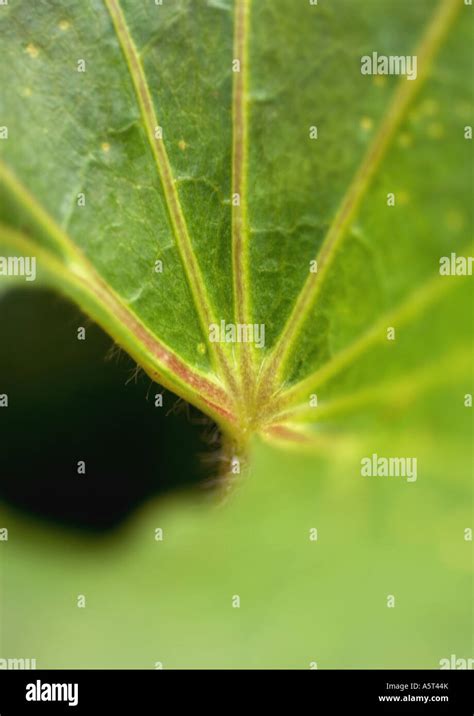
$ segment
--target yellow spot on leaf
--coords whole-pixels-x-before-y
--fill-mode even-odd
[[[428,127],[428,136],[433,139],[439,139],[444,136],[444,127],[441,123],[437,122],[432,122]]]
[[[33,44],[31,43],[30,42],[26,48],[26,51],[29,55],[30,57],[35,58],[38,56],[39,52],[38,48]]]
[[[204,355],[206,352],[206,348],[205,344],[201,342],[197,346],[197,350],[199,354]]]
[[[186,142],[182,139],[178,142],[178,146],[183,152],[187,147],[187,146]]]
[[[108,153],[110,150],[110,145],[108,142],[104,142],[101,144],[101,148],[103,152]]]
[[[360,121],[360,125],[363,130],[368,132],[372,130],[373,126],[373,121],[371,118],[367,117],[363,117]]]
[[[26,97],[30,97],[32,95],[32,91],[31,88],[27,87],[24,87],[21,92],[22,96]]]
[[[406,148],[412,145],[413,140],[412,135],[411,135],[407,132],[401,132],[398,138],[398,143],[402,148]]]
[[[64,19],[59,22],[59,27],[62,31],[66,31],[68,30],[70,26],[70,22],[69,21]]]

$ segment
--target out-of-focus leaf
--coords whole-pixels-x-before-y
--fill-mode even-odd
[[[255,446],[251,473],[221,508],[198,506],[194,499],[152,504],[121,534],[99,546],[33,525],[11,513],[2,519],[11,527],[3,575],[3,610],[8,616],[2,627],[2,655],[36,658],[38,667],[154,668],[157,661],[166,668],[263,667],[317,668],[439,668],[442,658],[470,656],[469,618],[471,598],[470,569],[471,542],[465,541],[464,529],[471,523],[466,478],[469,454],[466,429],[434,414],[433,401],[417,405],[410,422],[390,415],[379,434],[361,442],[357,436],[326,443],[317,455],[298,455],[262,445]],[[360,476],[360,457],[374,450],[419,456],[418,479],[410,484],[404,479]],[[77,608],[78,594],[86,596],[86,608]],[[425,432],[412,432],[420,420]],[[162,529],[162,541],[155,541],[156,529]],[[387,606],[390,595],[395,597],[395,607]],[[425,424],[426,410],[431,414],[430,425]]]

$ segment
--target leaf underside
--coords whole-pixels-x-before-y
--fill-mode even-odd
[[[465,277],[439,275],[440,256],[470,252],[471,185],[464,127],[472,121],[468,75],[472,19],[468,8],[459,0],[401,2],[391,9],[390,33],[384,3],[370,0],[361,12],[347,0],[320,4],[238,0],[168,1],[161,5],[127,0],[89,0],[83,3],[13,3],[0,9],[3,38],[1,123],[9,133],[0,143],[0,243],[5,254],[37,255],[40,279],[71,296],[121,344],[154,379],[211,415],[240,446],[254,433],[303,445],[338,421],[367,406],[393,406],[450,382],[449,375],[469,375],[471,327],[462,312],[471,290]],[[360,57],[371,52],[418,56],[417,78],[361,75]],[[211,341],[210,326],[227,324],[265,326],[265,343]]]
[[[11,2],[0,8],[2,41],[0,126],[8,127],[8,139],[0,139],[0,254],[38,257],[39,280],[67,294],[108,331],[154,379],[215,418],[239,450],[256,433],[249,470],[236,483],[224,510],[180,497],[147,505],[131,525],[100,544],[46,527],[7,509],[1,518],[11,535],[2,586],[1,656],[35,655],[39,668],[169,667],[438,668],[443,657],[469,657],[472,595],[469,485],[472,475],[472,277],[439,275],[439,257],[472,253],[472,177],[466,126],[472,126],[472,9],[460,0],[352,1],[232,0],[107,0]],[[418,457],[418,480],[360,476],[361,458],[370,454]],[[418,56],[417,78],[361,75],[360,58],[371,53]],[[209,322],[264,324],[266,345],[210,342]],[[75,594],[87,595],[87,609],[76,608]],[[0,290],[18,283],[1,276]],[[396,597],[396,609],[387,608],[387,595]],[[163,529],[164,541],[155,541],[155,528]]]

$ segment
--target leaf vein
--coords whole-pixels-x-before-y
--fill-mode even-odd
[[[165,145],[164,140],[154,136],[159,126],[145,72],[121,7],[119,0],[104,0],[111,17],[118,41],[124,55],[138,102],[146,133],[159,175],[170,220],[186,278],[214,366],[223,377],[231,389],[235,391],[235,382],[222,347],[218,343],[209,341],[209,325],[216,322],[198,262],[192,244]]]
[[[277,378],[281,380],[286,363],[311,309],[320,293],[323,283],[343,238],[347,235],[347,228],[360,206],[372,179],[380,164],[408,108],[427,77],[433,60],[461,4],[456,0],[441,0],[416,51],[419,71],[417,80],[408,82],[405,77],[401,79],[377,133],[351,183],[343,199],[316,258],[318,269],[316,273],[309,273],[267,362],[262,382],[262,390],[269,394]]]

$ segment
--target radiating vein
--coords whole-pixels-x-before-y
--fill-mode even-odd
[[[425,33],[421,43],[415,53],[418,59],[418,78],[412,82],[402,78],[376,135],[351,184],[327,233],[317,257],[318,273],[310,273],[298,296],[271,355],[268,359],[262,384],[271,383],[273,379],[282,378],[284,369],[295,342],[322,287],[324,279],[331,265],[349,224],[353,219],[365,195],[371,180],[378,168],[408,108],[427,77],[434,57],[449,27],[461,5],[460,0],[442,0]]]
[[[250,288],[249,265],[249,236],[247,220],[247,147],[248,133],[247,104],[248,60],[247,43],[250,0],[234,0],[234,53],[233,62],[238,64],[233,73],[233,100],[232,111],[233,133],[232,164],[232,253],[234,304],[235,322],[242,324],[250,323]],[[250,393],[251,389],[250,383],[252,375],[250,344],[244,343],[238,345],[242,360],[242,379],[245,392]]]
[[[67,234],[52,218],[49,214],[33,197],[22,183],[5,163],[0,159],[0,181],[18,204],[24,208],[37,225],[43,229],[53,245],[57,248],[63,257],[69,261],[73,261],[79,257],[80,253],[77,247]]]
[[[387,341],[386,330],[388,326],[399,327],[422,314],[430,305],[439,300],[462,281],[466,280],[465,277],[444,277],[437,275],[428,280],[425,284],[414,291],[399,305],[379,318],[370,328],[352,343],[338,353],[324,365],[303,380],[295,384],[280,394],[279,401],[281,405],[294,404],[308,399],[310,394],[314,392],[319,386],[327,382],[361,356],[368,350],[376,345]]]
[[[146,363],[148,366],[151,358],[156,371],[155,379],[161,381],[167,388],[170,383],[169,373],[175,373],[180,386],[174,391],[182,395],[182,386],[187,385],[187,389],[203,394],[204,400],[222,405],[225,414],[228,397],[221,386],[193,369],[184,362],[143,325],[139,319],[105,283],[73,240],[36,199],[4,162],[0,160],[0,181],[10,195],[48,238],[53,246],[59,250],[59,256],[53,255],[51,251],[46,251],[30,241],[29,251],[34,247],[33,255],[40,257],[60,287],[81,289],[81,297],[87,292],[89,298],[94,297],[93,313],[97,314],[98,302],[102,302],[102,309],[108,311],[109,318],[114,322],[122,320],[125,331],[133,334],[135,341],[141,341],[148,356]],[[23,246],[29,240],[19,232],[2,225],[2,236],[8,238],[10,245],[16,241],[16,245]],[[195,403],[196,394],[192,396],[188,391],[186,399]],[[131,354],[137,353],[136,346],[127,346]],[[108,326],[104,325],[105,330],[110,330]]]
[[[157,135],[159,126],[148,84],[140,58],[121,8],[119,0],[104,0],[109,12],[130,73],[145,129],[160,179],[176,243],[206,341],[215,367],[224,378],[233,391],[235,391],[235,382],[229,367],[221,345],[209,341],[209,326],[216,321],[209,300],[198,262],[194,252],[165,146],[164,140]]]
[[[413,401],[434,387],[448,384],[472,373],[472,347],[461,346],[450,352],[440,360],[433,361],[429,364],[403,375],[397,380],[386,381],[365,387],[348,394],[339,395],[326,401],[320,401],[317,407],[310,408],[308,400],[275,417],[275,422],[280,423],[297,420],[308,421],[312,423],[357,411],[373,405],[396,406],[404,406]]]

